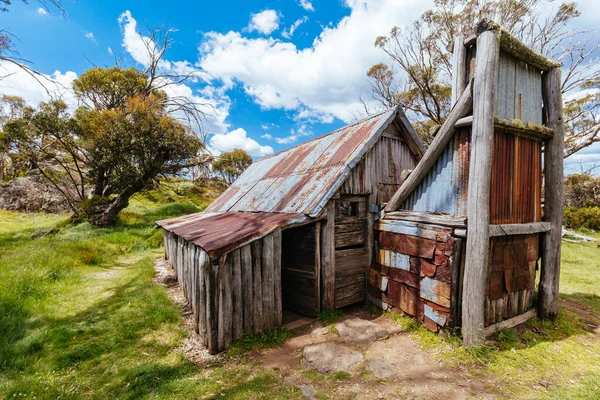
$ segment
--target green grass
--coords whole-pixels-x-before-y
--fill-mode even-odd
[[[333,309],[335,310],[328,310],[323,312],[319,314],[319,320],[325,324],[329,325],[330,324],[337,322],[339,318],[341,318],[344,314],[342,310],[338,309]]]
[[[299,394],[283,386],[275,374],[251,365],[239,364],[234,370],[224,363],[204,370],[186,360],[177,349],[185,337],[180,310],[166,296],[165,289],[152,283],[154,261],[162,252],[162,232],[153,226],[155,220],[197,211],[209,203],[211,199],[190,196],[175,182],[167,182],[159,192],[155,190],[136,196],[122,215],[117,228],[97,229],[86,223],[70,226],[67,215],[26,214],[0,210],[0,398],[74,399],[87,398],[117,398],[122,399],[145,398],[295,398]],[[57,234],[32,239],[31,234],[56,228],[61,228]]]
[[[228,355],[234,357],[242,355],[246,352],[260,350],[268,348],[281,346],[287,339],[293,336],[295,332],[283,327],[256,334],[245,334],[241,340],[234,341],[229,348]]]

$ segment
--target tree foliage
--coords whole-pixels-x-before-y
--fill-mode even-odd
[[[452,47],[454,37],[459,33],[471,31],[477,22],[483,19],[491,19],[500,24],[510,33],[545,56],[564,63],[562,89],[564,94],[567,125],[565,157],[594,142],[600,141],[600,121],[596,118],[600,72],[596,67],[594,54],[600,47],[599,39],[589,32],[572,30],[569,25],[581,15],[576,2],[555,3],[549,0],[435,0],[433,9],[426,12],[411,26],[405,29],[394,27],[388,35],[377,38],[375,46],[383,50],[390,58],[390,64],[376,64],[367,72],[372,88],[372,96],[381,106],[388,107],[399,104],[418,115],[415,127],[426,144],[432,140],[436,125],[441,125],[450,111],[452,55],[447,49]],[[568,94],[582,90],[585,95],[572,98]],[[367,102],[363,100],[368,114]]]
[[[73,115],[69,113],[66,104],[57,100],[42,104],[36,109],[26,107],[22,117],[11,120],[5,125],[6,141],[12,154],[48,180],[64,195],[76,215],[88,218],[96,225],[105,226],[114,224],[119,212],[128,205],[129,198],[150,183],[160,174],[175,174],[185,167],[195,164],[198,152],[203,145],[194,132],[171,116],[166,104],[167,94],[161,90],[148,90],[148,76],[141,71],[117,68],[101,69],[95,68],[83,74],[73,83],[74,91],[83,104]]]
[[[232,184],[242,172],[252,164],[252,158],[248,153],[241,149],[236,148],[231,152],[227,152],[220,154],[212,164],[213,171],[220,174],[227,184]]]

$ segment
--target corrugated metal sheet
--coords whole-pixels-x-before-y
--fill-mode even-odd
[[[280,213],[296,213],[317,216],[330,198],[341,185],[361,158],[375,143],[383,131],[398,113],[404,113],[401,109],[395,108],[363,120],[309,141],[277,154],[260,159],[251,165],[206,211],[211,212],[242,211]]]
[[[456,216],[465,216],[467,211],[467,197],[470,153],[470,128],[459,130],[454,136],[432,168],[420,184],[410,195],[404,203],[401,208],[407,210],[436,212],[445,213]]]
[[[533,67],[522,62],[504,52],[500,52],[496,101],[496,116],[511,120],[517,119],[542,125],[542,107],[543,103],[542,94],[542,77],[541,72]]]
[[[515,136],[507,133],[495,132],[494,139],[492,170],[490,216],[492,224],[518,223],[541,222],[542,142]]]
[[[258,213],[240,212],[202,212],[171,219],[156,221],[157,225],[199,246],[207,252],[211,258],[216,258],[240,246],[253,240],[266,235],[282,227],[305,222],[308,218],[301,214]]]

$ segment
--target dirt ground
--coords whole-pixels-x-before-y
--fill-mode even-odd
[[[346,308],[338,322],[353,318],[368,320],[384,328],[390,336],[385,340],[361,342],[344,341],[331,326],[327,326],[318,320],[296,330],[296,335],[285,342],[281,347],[249,352],[243,356],[244,361],[272,371],[279,376],[283,384],[294,386],[301,390],[306,398],[365,399],[469,399],[491,399],[502,398],[502,387],[489,375],[472,366],[452,367],[445,364],[435,352],[423,350],[399,324],[377,311],[370,311],[361,306]],[[191,313],[170,269],[160,261],[156,265],[157,273],[154,282],[166,286],[169,297],[183,308],[187,327],[191,333],[179,349],[195,364],[207,367],[216,363],[228,368],[235,368],[240,359],[229,357],[224,353],[214,356],[209,355],[202,347],[192,328]],[[327,375],[302,368],[302,352],[304,347],[322,342],[336,342],[360,352],[364,358],[346,373]],[[560,305],[577,312],[585,318],[591,332],[600,335],[599,318],[572,302]],[[384,378],[375,376],[367,364],[373,359],[386,367],[388,374]]]

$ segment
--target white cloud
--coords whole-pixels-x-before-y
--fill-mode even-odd
[[[109,54],[113,55],[115,54],[113,49],[111,49],[113,48],[109,46],[107,50]]]
[[[96,39],[93,32],[87,32],[86,30],[85,35],[85,37],[95,43],[97,43]]]
[[[201,89],[196,89],[189,86],[200,82],[202,73],[188,61],[172,61],[163,58],[158,65],[159,73],[166,73],[174,75],[192,75],[185,84],[169,85],[164,88],[168,95],[174,97],[185,97],[199,106],[205,117],[202,127],[193,127],[204,132],[221,134],[227,132],[230,126],[226,121],[228,116],[231,103],[229,97],[225,95],[226,86],[218,89],[208,86]],[[152,49],[155,45],[150,38],[141,34],[137,30],[137,21],[128,10],[119,15],[118,21],[123,33],[123,40],[122,45],[135,61],[146,67],[151,63],[148,48]],[[113,49],[109,47],[109,53],[114,54]]]
[[[307,11],[315,11],[315,9],[310,0],[299,0],[298,4],[304,9]]]
[[[279,15],[275,10],[267,9],[260,12],[261,13],[252,14],[250,22],[248,26],[248,31],[257,31],[260,33],[267,35],[271,33],[277,29],[279,25]]]
[[[289,136],[283,137],[275,137],[270,134],[264,134],[260,137],[267,140],[273,140],[279,144],[290,144],[295,142],[299,139],[303,137],[312,136],[313,133],[309,126],[305,124],[301,124],[297,129],[292,129]]]
[[[352,121],[357,113],[363,109],[357,98],[359,93],[367,93],[370,89],[366,76],[368,68],[378,62],[387,61],[383,52],[374,47],[375,37],[388,34],[393,26],[410,24],[423,12],[432,6],[432,0],[371,0],[346,0],[345,5],[351,8],[350,14],[331,27],[324,27],[322,32],[314,41],[311,47],[299,50],[293,43],[270,38],[248,38],[237,32],[220,33],[209,32],[200,46],[200,66],[227,85],[240,84],[248,95],[252,97],[257,104],[266,109],[300,110],[303,116],[329,121],[335,116],[347,122]]]
[[[56,71],[50,75],[33,76],[14,64],[6,62],[0,62],[0,80],[0,93],[19,96],[23,98],[28,105],[32,106],[36,106],[43,101],[48,101],[52,98],[59,98],[65,101],[72,110],[76,109],[77,104],[76,100],[71,90],[72,81],[77,78],[77,73],[70,71],[64,72]]]
[[[262,157],[273,153],[273,148],[270,146],[263,146],[261,145],[253,139],[247,136],[247,132],[243,128],[239,128],[225,134],[215,134],[210,138],[209,143],[210,148],[217,150],[219,152],[224,152],[233,151],[236,147],[244,150],[254,157]]]
[[[41,7],[40,6],[37,10],[37,13],[40,15],[46,15],[48,14],[47,10]]]
[[[308,17],[304,16],[303,18],[297,20],[291,25],[289,29],[285,30],[281,33],[284,38],[291,38],[293,35],[296,29],[302,24],[308,21]]]

